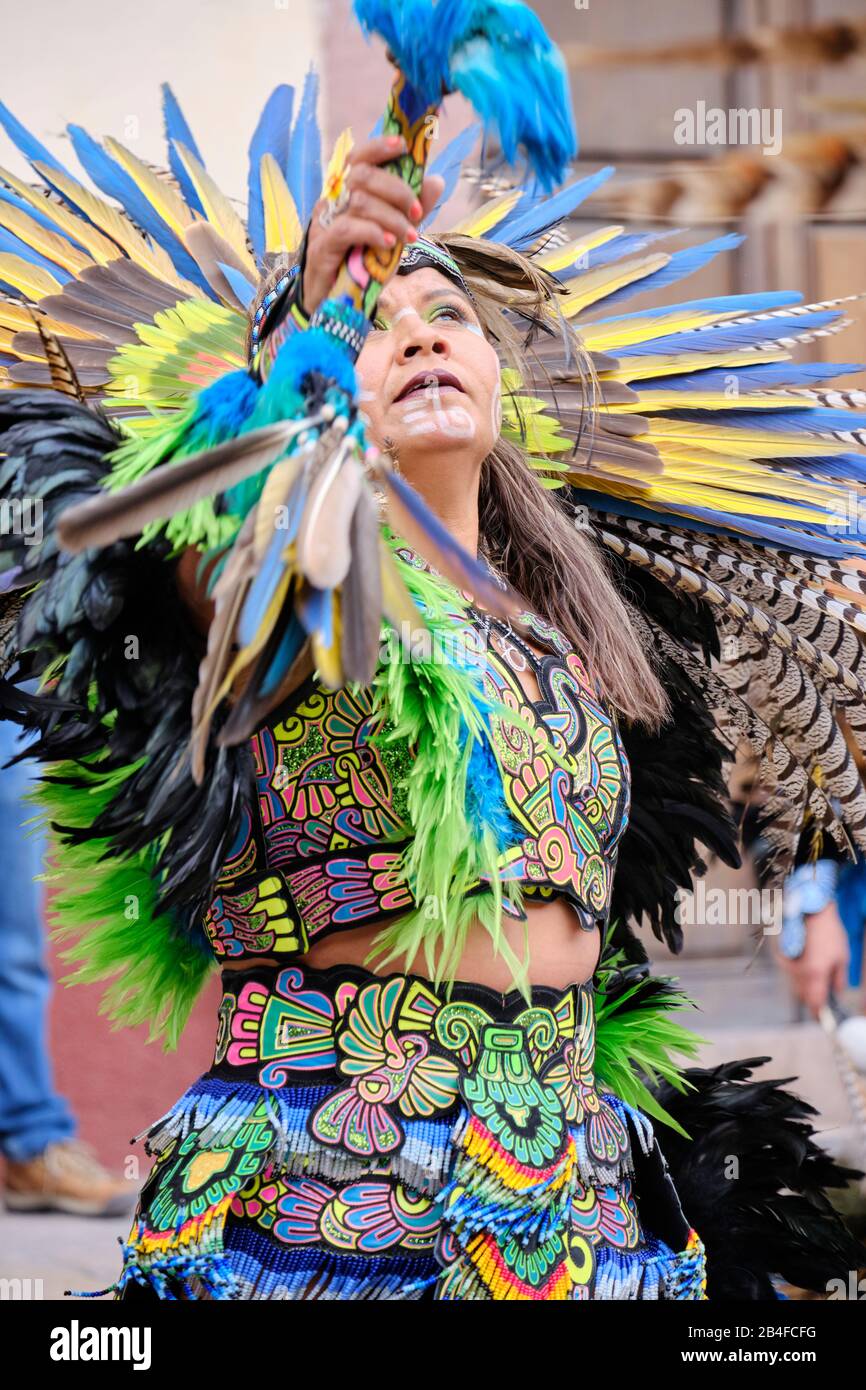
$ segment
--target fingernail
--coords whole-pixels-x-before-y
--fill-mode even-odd
[[[420,200],[416,199],[410,208],[409,215],[415,220],[419,220],[423,213],[423,208]]]
[[[397,239],[395,235],[389,232],[384,232],[384,239],[386,246],[394,246]]]
[[[388,146],[393,149],[396,149],[404,145],[403,137],[398,135],[392,135],[387,139]]]
[[[418,229],[414,227],[410,227],[406,234],[406,241],[413,242],[418,241],[419,235]]]

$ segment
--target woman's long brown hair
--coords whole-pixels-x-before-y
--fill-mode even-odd
[[[598,677],[605,700],[626,719],[656,728],[668,713],[668,700],[637,633],[630,607],[611,579],[603,553],[588,528],[578,529],[550,490],[546,490],[529,467],[519,447],[502,438],[482,466],[479,495],[479,529],[488,558],[535,612],[566,634],[590,672]]]
[[[598,678],[606,702],[627,719],[656,729],[669,714],[669,702],[639,633],[646,630],[612,579],[602,548],[587,525],[578,527],[557,495],[559,490],[545,487],[518,445],[502,437],[482,466],[479,495],[479,533],[486,556],[535,612],[566,634],[591,673]],[[436,238],[454,257],[472,291],[485,334],[494,341],[503,360],[527,379],[527,326],[543,324],[560,332],[573,364],[572,376],[582,387],[586,415],[585,444],[592,436],[593,367],[575,332],[555,311],[559,285],[526,257],[506,247],[474,238],[444,235]]]

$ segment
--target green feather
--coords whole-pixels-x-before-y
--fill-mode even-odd
[[[51,855],[56,869],[41,876],[50,888],[48,913],[52,939],[69,944],[60,957],[77,968],[62,983],[92,983],[109,980],[99,1007],[116,1028],[149,1023],[148,1042],[163,1037],[165,1051],[175,1050],[195,1001],[214,965],[203,934],[198,941],[181,932],[172,916],[158,910],[157,889],[146,854],[122,859],[111,852],[110,841],[95,838],[80,845],[66,844],[54,834]],[[43,779],[27,794],[42,821],[75,828],[89,825],[111,800],[119,783],[134,772],[139,763],[105,776],[96,760],[49,765]],[[90,786],[82,790],[59,779],[86,776]]]
[[[626,961],[623,951],[609,951],[607,943],[596,973],[596,1049],[595,1070],[596,1080],[628,1103],[670,1126],[686,1138],[690,1137],[678,1122],[662,1107],[650,1088],[663,1079],[681,1092],[692,1088],[682,1075],[682,1067],[674,1061],[675,1053],[691,1061],[708,1041],[671,1019],[670,1012],[695,1005],[668,976],[662,981],[670,987],[660,996],[657,992],[641,1004],[640,998],[651,982],[645,979],[613,996],[611,987]],[[613,927],[608,932],[608,944]]]

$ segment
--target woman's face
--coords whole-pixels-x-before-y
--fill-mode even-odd
[[[426,267],[392,278],[379,300],[376,318],[357,362],[361,408],[367,422],[368,437],[382,448],[395,453],[403,472],[415,457],[452,450],[470,456],[479,466],[498,439],[501,421],[500,368],[497,354],[485,337],[471,300],[439,271]]]

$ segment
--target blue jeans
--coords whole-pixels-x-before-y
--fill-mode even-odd
[[[16,725],[0,719],[0,1151],[9,1159],[22,1161],[39,1154],[50,1142],[72,1136],[77,1126],[66,1101],[55,1092],[47,1043],[47,1006],[52,984],[45,964],[45,940],[42,919],[42,885],[32,881],[42,870],[44,838],[21,826],[35,814],[35,809],[22,799],[36,772],[30,761],[5,769],[1,764],[23,747]]]

